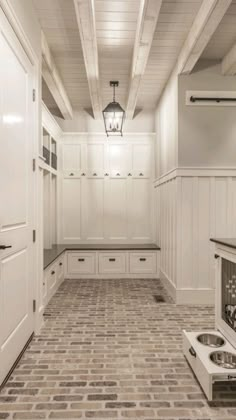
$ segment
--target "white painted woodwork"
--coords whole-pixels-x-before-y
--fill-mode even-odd
[[[129,89],[127,101],[126,112],[126,116],[128,119],[132,119],[134,115],[135,109],[137,102],[140,85],[143,76],[145,72],[148,59],[153,40],[154,35],[158,18],[160,11],[162,0],[141,0],[140,3],[139,17],[138,18],[134,46]]]
[[[124,274],[126,271],[126,262],[125,253],[119,252],[111,252],[105,253],[107,252],[100,252],[98,258],[99,274]]]
[[[210,241],[210,237],[234,237],[236,233],[234,218],[236,210],[236,175],[235,170],[211,169],[184,169],[180,168],[157,181],[156,190],[157,243],[161,246],[161,274],[169,290],[178,303],[197,303],[213,301],[215,284],[214,269],[214,246]]]
[[[69,179],[65,178],[62,182],[62,188],[63,200],[61,204],[62,208],[62,213],[61,226],[63,238],[65,242],[73,240],[76,242],[80,241],[81,237],[81,204],[82,200],[81,185],[81,179]]]
[[[177,63],[179,73],[187,74],[191,72],[211,38],[217,28],[230,5],[233,0],[203,0],[202,4],[195,19],[191,29],[183,46],[178,58],[178,65]]]
[[[56,260],[45,269],[44,272],[42,284],[42,300],[41,304],[43,309],[44,311],[44,309],[61,284],[64,280],[65,270],[64,265],[65,267],[65,257],[64,252],[63,254],[59,256]]]
[[[58,205],[60,212],[61,227],[59,234],[60,243],[92,242],[110,243],[124,242],[153,242],[152,190],[153,168],[153,143],[151,135],[144,135],[137,139],[135,135],[128,136],[125,140],[112,140],[108,142],[104,134],[88,136],[84,134],[76,134],[72,135],[64,135],[61,147],[62,158],[61,163],[61,171],[63,175],[60,181],[60,198]]]
[[[157,260],[156,255],[155,253],[147,252],[133,252],[129,254],[129,269],[130,273],[138,274],[152,274],[156,273],[157,267]]]
[[[56,103],[61,113],[65,119],[72,119],[73,114],[72,107],[64,86],[57,68],[52,55],[46,38],[42,31],[42,75]]]
[[[95,9],[94,0],[86,0],[82,2],[78,0],[74,0],[74,2],[76,13],[82,48],[88,83],[93,112],[95,118],[101,118],[101,114],[102,108],[100,90],[99,72],[98,55],[96,32],[95,13]]]
[[[1,8],[0,11],[0,59],[1,63],[0,70],[0,146],[1,150],[0,157],[0,194],[1,198],[0,215],[0,244],[12,246],[5,250],[0,250],[0,385],[4,379],[21,351],[33,332],[34,328],[33,306],[34,286],[33,280],[34,276],[33,269],[35,262],[34,258],[32,237],[33,221],[33,192],[34,182],[32,168],[34,130],[33,123],[35,115],[32,95],[33,89],[34,69],[13,30],[10,26]]]
[[[77,274],[77,275],[86,274],[95,274],[96,270],[96,257],[95,253],[91,252],[92,253],[74,252],[70,252],[67,256],[67,265],[68,275],[72,275]]]
[[[107,251],[103,250],[99,251],[65,251],[65,258],[66,263],[65,272],[65,278],[68,279],[96,279],[135,278],[155,278],[159,278],[160,268],[160,250],[142,250],[138,251],[126,250],[117,250]]]
[[[235,75],[236,73],[236,45],[235,43],[225,56],[222,61],[222,74],[227,75]]]

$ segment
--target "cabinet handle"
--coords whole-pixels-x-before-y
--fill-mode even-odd
[[[70,173],[69,177],[70,176],[74,176],[74,173]]]
[[[189,350],[189,352],[191,355],[192,356],[196,358],[196,353],[194,349],[193,348],[192,346]]]
[[[61,262],[58,264],[61,266],[64,264]]]
[[[78,261],[80,262],[84,262],[86,260],[83,258],[79,258]]]
[[[109,258],[109,261],[112,262],[116,261],[116,259],[114,258]]]
[[[3,250],[7,249],[8,248],[12,248],[12,246],[10,245],[0,245],[0,249]]]
[[[146,258],[140,258],[140,261],[146,261]]]
[[[139,176],[144,176],[143,173],[140,173]]]
[[[55,271],[53,271],[52,270],[51,275],[54,275],[55,273]]]

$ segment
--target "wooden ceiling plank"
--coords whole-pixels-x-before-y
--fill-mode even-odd
[[[73,119],[73,112],[71,104],[64,86],[51,53],[47,40],[43,32],[42,33],[42,40],[41,38],[42,46],[42,72],[43,78],[47,85],[49,90],[53,97],[61,113],[65,119]]]
[[[94,117],[96,119],[100,119],[102,115],[101,113],[102,109],[102,105],[99,82],[99,69],[98,58],[97,39],[96,34],[95,11],[94,0],[74,0],[75,7],[78,26],[80,34],[81,42],[89,88],[90,95]]]
[[[141,2],[137,27],[133,55],[132,68],[131,72],[130,83],[127,102],[126,112],[126,116],[128,119],[132,119],[134,115],[136,105],[141,81],[145,71],[150,51],[152,44],[157,22],[162,4],[162,0],[142,0]]]
[[[180,53],[178,60],[178,73],[186,74],[190,74],[194,67],[211,38],[231,4],[232,0],[203,0],[202,4],[191,28],[184,44]]]

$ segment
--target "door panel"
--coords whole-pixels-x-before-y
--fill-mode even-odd
[[[0,177],[0,195],[1,199],[0,212],[0,244],[12,246],[10,248],[0,250],[0,383],[3,381],[33,331],[33,313],[32,309],[33,291],[33,255],[32,232],[33,202],[32,204],[33,190],[32,162],[33,154],[33,136],[32,123],[34,119],[32,98],[33,80],[33,68],[9,24],[0,7],[0,118]]]

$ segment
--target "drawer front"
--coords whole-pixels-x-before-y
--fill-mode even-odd
[[[51,292],[56,284],[57,280],[57,265],[55,264],[49,269],[47,279],[47,289],[49,296]]]
[[[199,382],[206,395],[209,400],[212,400],[212,380],[211,376],[202,362],[195,351],[195,350],[188,338],[187,334],[184,331],[183,338],[183,351],[186,358],[193,371]]]
[[[94,274],[95,272],[95,254],[79,253],[68,253],[67,259],[68,269],[68,273],[71,274]]]
[[[59,259],[58,264],[58,280],[59,282],[62,278],[63,276],[64,278],[64,259],[63,257]]]
[[[129,263],[130,273],[145,274],[152,274],[156,273],[157,258],[156,253],[147,253],[135,252],[129,254]]]
[[[102,274],[113,274],[111,273],[118,274],[124,274],[126,271],[126,257],[125,253],[100,253],[99,256],[99,273]]]

